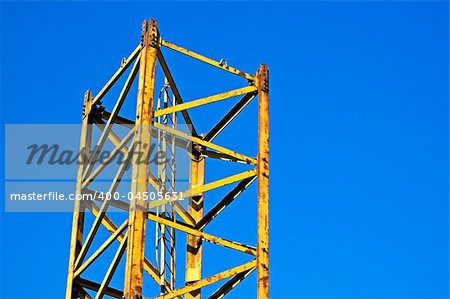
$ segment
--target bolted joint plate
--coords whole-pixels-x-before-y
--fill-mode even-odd
[[[269,70],[267,65],[263,64],[261,64],[255,76],[255,84],[258,89],[264,92],[268,93],[269,91]]]
[[[190,141],[187,145],[186,148],[188,155],[192,161],[201,161],[203,158],[202,154],[206,149],[206,147],[195,142]]]
[[[161,44],[161,40],[157,26],[157,21],[153,19],[149,20],[144,20],[142,26],[142,30],[141,43],[143,47],[150,46],[150,47],[159,48]]]
[[[264,64],[263,63],[260,67],[260,77],[262,82],[260,82],[260,86],[261,90],[265,92],[269,92],[269,73],[268,66]]]

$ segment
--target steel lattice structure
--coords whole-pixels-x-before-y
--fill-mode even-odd
[[[154,298],[200,298],[202,288],[223,280],[229,279],[208,298],[221,298],[256,269],[257,275],[257,298],[269,298],[268,216],[269,178],[269,120],[268,67],[262,64],[254,75],[235,69],[222,61],[218,62],[168,42],[160,37],[156,20],[143,21],[141,42],[100,91],[94,96],[87,90],[84,100],[80,146],[80,152],[87,158],[78,167],[76,194],[94,194],[90,185],[104,169],[104,164],[94,167],[100,151],[108,139],[115,147],[107,160],[120,153],[128,157],[136,150],[146,153],[149,149],[142,147],[144,143],[156,138],[157,146],[168,155],[175,155],[175,147],[191,147],[189,189],[182,193],[189,201],[187,209],[174,199],[159,201],[144,201],[137,197],[130,201],[110,200],[75,201],[71,240],[66,299],[79,298],[92,298],[92,290],[96,293],[95,298],[107,297],[132,299],[143,298],[142,290],[144,270],[160,287],[161,293]],[[163,53],[164,47],[244,79],[247,86],[218,94],[187,102],[183,101]],[[257,180],[257,246],[246,245],[209,234],[204,231],[205,227],[229,205],[251,184]],[[258,98],[258,141],[256,158],[247,156],[213,143],[218,135],[254,98]],[[115,192],[127,166],[131,166],[131,194],[140,194],[152,190],[167,192],[175,190],[174,183],[175,164],[159,165],[156,174],[152,174],[147,163],[136,163],[131,159],[119,166],[108,191]],[[202,264],[209,262],[207,257],[202,254],[203,240],[253,256],[251,261],[208,277],[202,277]],[[188,112],[189,109],[224,100],[236,96],[243,97],[216,124],[207,134],[198,134]],[[205,184],[205,159],[221,159],[253,165],[253,169]],[[115,241],[120,244],[106,272],[98,275],[98,282],[83,278],[84,271]],[[138,82],[136,116],[134,120],[118,115],[133,82],[137,78]],[[112,111],[106,111],[101,100],[128,68],[129,73]],[[204,193],[234,183],[238,184],[211,209],[204,214]],[[158,265],[151,263],[145,256],[145,246],[149,246],[148,237],[146,243],[146,225],[148,221],[156,222],[155,243]],[[179,263],[175,258],[175,231],[187,234],[186,260]],[[124,290],[114,289],[109,285],[123,255],[125,258]],[[116,225],[106,213],[110,205],[127,212],[129,217],[122,223]],[[100,226],[105,228],[111,234],[92,254],[87,255]],[[175,266],[185,265],[185,281],[182,287],[175,288]],[[165,79],[164,88],[159,91],[155,90],[156,67],[158,62],[163,71]],[[125,137],[121,138],[112,130],[114,123],[131,129]],[[177,120],[180,116],[190,129],[190,134],[177,130]],[[91,124],[101,127],[101,136],[94,143]],[[90,227],[85,222],[85,214],[91,212],[95,219]]]

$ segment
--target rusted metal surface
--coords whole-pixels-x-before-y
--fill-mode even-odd
[[[257,299],[269,299],[269,212],[269,98],[268,67],[262,64],[254,76],[229,66],[224,59],[217,61],[165,41],[159,35],[156,21],[150,20],[143,23],[141,44],[122,62],[120,67],[95,97],[87,91],[84,102],[80,147],[89,159],[78,168],[76,194],[92,195],[92,201],[75,201],[72,229],[66,299],[82,298],[87,299],[109,297],[131,299],[143,298],[143,283],[156,283],[162,291],[155,298],[201,299],[202,288],[229,278],[210,298],[217,299],[228,295],[243,280],[253,272],[257,272]],[[160,45],[245,79],[245,86],[195,100],[184,102]],[[152,174],[147,163],[140,163],[127,158],[135,151],[145,156],[151,145],[152,136],[154,142],[175,152],[176,147],[186,149],[191,158],[190,183],[188,190],[169,189],[180,191],[190,204],[185,209],[176,197],[165,196],[166,201],[146,201],[137,196],[151,189],[166,193],[167,187],[162,187],[166,179],[175,180],[175,174],[167,175],[167,169],[158,166],[157,174]],[[257,180],[257,245],[253,246],[222,238],[206,232],[205,228],[245,190],[250,184]],[[216,138],[256,96],[258,100],[258,154],[246,155],[215,143]],[[118,154],[124,155],[126,163],[119,166],[109,187],[108,192],[115,192],[129,162],[132,169],[131,194],[137,195],[132,201],[105,200],[97,195],[94,183]],[[174,241],[169,244],[170,250],[161,252],[154,265],[145,255],[147,220],[155,223],[164,239],[168,231],[175,241],[175,232],[187,234],[187,248],[184,259],[175,259]],[[203,254],[204,241],[243,253],[255,259],[249,262],[205,278],[201,273],[212,257]],[[242,97],[223,117],[218,119],[208,133],[199,135],[189,114],[189,110],[208,106],[215,102],[228,100],[238,96]],[[227,163],[247,163],[248,170],[215,180],[209,180],[205,174],[205,164],[207,159],[219,159]],[[119,245],[111,261],[95,281],[86,279],[82,277],[95,261],[111,248],[116,241]],[[135,119],[129,119],[120,115],[120,110],[136,76],[138,81],[138,93]],[[112,111],[107,112],[101,100],[134,62]],[[173,98],[165,94],[163,106],[159,102],[154,112],[156,72],[158,62],[165,78],[164,88],[171,91]],[[236,184],[221,200],[210,198],[216,203],[209,211],[204,208],[205,194],[231,184]],[[112,277],[117,270],[122,256],[126,257],[123,291],[109,286]],[[90,163],[108,140],[115,146],[110,154],[98,167]],[[127,212],[127,220],[117,225],[109,216],[109,206]],[[97,249],[88,250],[102,225],[109,234]],[[92,127],[87,123],[93,123],[102,131],[90,158],[88,153],[91,147]],[[94,215],[93,225],[89,227],[87,236],[83,238],[85,228],[84,209]],[[178,129],[175,124],[179,114],[190,129],[188,133]],[[185,281],[176,283],[175,278],[176,267],[185,271]],[[118,134],[114,131],[117,126],[131,130],[126,134]],[[144,271],[148,273],[153,281],[144,281]],[[87,291],[97,292],[94,296]],[[211,170],[221,172],[220,168]]]
[[[159,129],[163,130],[180,137],[194,142],[211,149],[213,149],[233,157],[239,160],[248,164],[252,164],[256,165],[258,161],[254,158],[246,156],[237,152],[209,142],[203,140],[203,139],[191,136],[183,132],[175,130],[169,127],[160,124],[154,123],[155,127]]]
[[[190,285],[200,280],[202,276],[202,256],[203,248],[202,239],[196,236],[189,234],[187,238],[186,267],[186,272],[185,277],[186,285]],[[200,153],[195,153],[191,160],[190,183],[191,190],[200,186],[204,185],[205,173],[205,159],[200,156]],[[203,217],[204,201],[204,194],[200,192],[190,197],[188,211],[189,213],[196,223]],[[197,289],[186,294],[186,299],[199,299],[201,295],[201,289]]]
[[[208,277],[194,283],[178,289],[168,294],[161,296],[155,297],[155,299],[167,299],[174,298],[177,296],[183,295],[198,289],[212,284],[231,276],[247,271],[254,268],[256,264],[256,259],[240,266],[235,267],[219,273]]]
[[[73,284],[75,270],[75,262],[78,257],[82,247],[84,223],[84,207],[82,206],[80,201],[75,201],[74,206],[70,250],[68,276],[66,290],[66,299],[71,299],[79,294],[78,293]],[[89,158],[92,136],[92,127],[90,124],[92,120],[90,116],[91,112],[92,102],[93,99],[90,90],[85,93],[82,117],[82,122],[80,142],[80,153]],[[82,191],[83,172],[86,165],[80,163],[78,166],[76,193],[81,195]]]
[[[191,101],[164,109],[157,110],[153,113],[155,117],[179,111],[183,111],[188,109],[197,107],[223,100],[240,95],[250,93],[257,89],[253,86],[249,86],[240,88],[229,91],[222,93]]]
[[[149,167],[147,163],[139,163],[133,162],[132,167],[132,178],[131,191],[134,196],[130,204],[128,238],[125,272],[124,295],[125,299],[133,299],[142,297],[142,292],[143,278],[146,218],[146,204],[139,195],[139,199],[135,196],[148,192],[148,179]],[[156,20],[143,21],[142,36],[142,42],[143,46],[141,54],[140,68],[138,86],[138,96],[136,112],[136,121],[134,145],[136,151],[143,154],[143,156],[147,156],[150,149],[151,131],[156,73],[156,63],[157,45],[155,41],[159,36]],[[143,144],[147,144],[146,148]]]
[[[251,268],[251,269],[244,271],[240,273],[236,274],[231,278],[215,292],[207,299],[218,299],[222,298],[227,294],[241,282],[255,270],[255,268]]]
[[[261,65],[256,75],[256,82],[258,89],[258,162],[257,166],[258,172],[258,230],[257,263],[258,282],[257,291],[257,295],[258,299],[262,299],[269,298],[269,96],[268,67],[265,65]]]
[[[220,62],[218,62],[205,56],[199,54],[189,50],[183,48],[172,43],[162,40],[161,43],[162,46],[169,48],[173,50],[201,61],[228,72],[229,72],[244,78],[248,80],[252,80],[254,79],[252,75],[236,69]]]

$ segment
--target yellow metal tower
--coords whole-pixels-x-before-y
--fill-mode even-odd
[[[80,195],[92,195],[92,200],[75,201],[71,240],[66,299],[79,298],[98,298],[106,297],[132,299],[143,298],[144,270],[162,290],[153,298],[201,298],[201,288],[229,279],[208,298],[222,298],[256,269],[257,275],[257,299],[269,298],[269,235],[268,231],[269,169],[269,93],[268,69],[266,65],[261,65],[254,76],[227,65],[224,61],[216,61],[173,44],[161,38],[155,19],[143,22],[141,42],[101,90],[94,96],[87,90],[84,100],[80,146],[80,153],[85,157],[78,167],[76,193]],[[245,79],[246,85],[240,88],[184,103],[163,53],[163,47]],[[205,227],[229,205],[251,184],[257,180],[257,241],[256,247],[232,241],[209,234],[204,231]],[[244,155],[212,142],[222,131],[254,98],[258,98],[258,141],[256,158]],[[244,253],[252,257],[249,262],[208,277],[202,276],[202,266],[207,264],[210,257],[203,255],[203,242],[208,242]],[[109,200],[92,189],[92,184],[109,163],[120,153],[126,160],[120,164],[108,190],[108,194],[115,194],[127,167],[131,167],[131,200]],[[216,124],[207,134],[198,134],[188,112],[189,109],[224,100],[236,96],[243,96]],[[181,194],[189,203],[187,207],[181,205],[175,193],[175,147],[190,148],[190,167],[189,188]],[[205,159],[219,159],[253,165],[252,169],[213,182],[205,183]],[[98,281],[83,278],[83,274],[115,241],[120,243],[105,273],[98,273]],[[173,156],[153,174],[148,163],[140,163],[132,158],[136,152],[148,157],[151,141],[168,156]],[[118,115],[136,77],[138,81],[136,115],[134,120]],[[111,88],[131,66],[125,83],[112,110],[107,112],[100,101]],[[204,210],[204,192],[235,183],[235,187],[208,211]],[[145,257],[145,246],[149,246],[146,226],[149,220],[156,224],[155,245],[158,266]],[[175,260],[175,231],[187,234],[187,248],[184,261]],[[109,284],[125,254],[125,269],[123,290],[112,288]],[[110,206],[128,212],[128,218],[118,225],[106,214]],[[101,226],[111,234],[97,249],[89,251]],[[101,164],[96,164],[107,139],[116,146]],[[155,86],[157,64],[161,66],[165,79],[164,88],[158,93]],[[177,287],[175,281],[176,265],[185,267],[185,282]],[[162,192],[164,200],[150,201],[144,195],[150,192]],[[180,115],[188,126],[189,134],[177,129],[177,119]],[[113,125],[117,125],[130,129],[122,139],[113,129]],[[100,127],[101,133],[97,141],[93,143],[93,125]],[[85,212],[94,214],[93,224],[88,226],[85,222]]]

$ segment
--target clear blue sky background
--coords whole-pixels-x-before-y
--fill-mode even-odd
[[[91,88],[95,92],[139,41],[141,20],[152,17],[158,19],[162,34],[168,40],[217,59],[225,56],[231,65],[253,73],[260,62],[268,63],[271,73],[271,298],[449,298],[448,115],[448,44],[448,3],[435,1],[397,2],[337,2],[159,3],[77,2],[71,3],[1,2],[1,101],[2,123],[79,123],[84,89]],[[70,213],[6,213],[1,209],[1,298],[64,298],[71,218]],[[237,289],[234,298],[249,298],[254,280],[250,279],[245,288]],[[190,82],[194,68],[184,68],[175,73]],[[236,238],[255,222],[249,222],[231,230]],[[197,97],[198,88],[184,87],[183,91],[188,99]],[[198,113],[194,116],[200,122],[209,120],[209,115]],[[255,216],[243,210],[235,210],[240,215]],[[219,266],[222,258],[216,255],[214,263]],[[225,230],[219,228],[217,235],[226,235]],[[233,134],[221,141],[230,143]],[[231,131],[239,135],[239,127]]]

